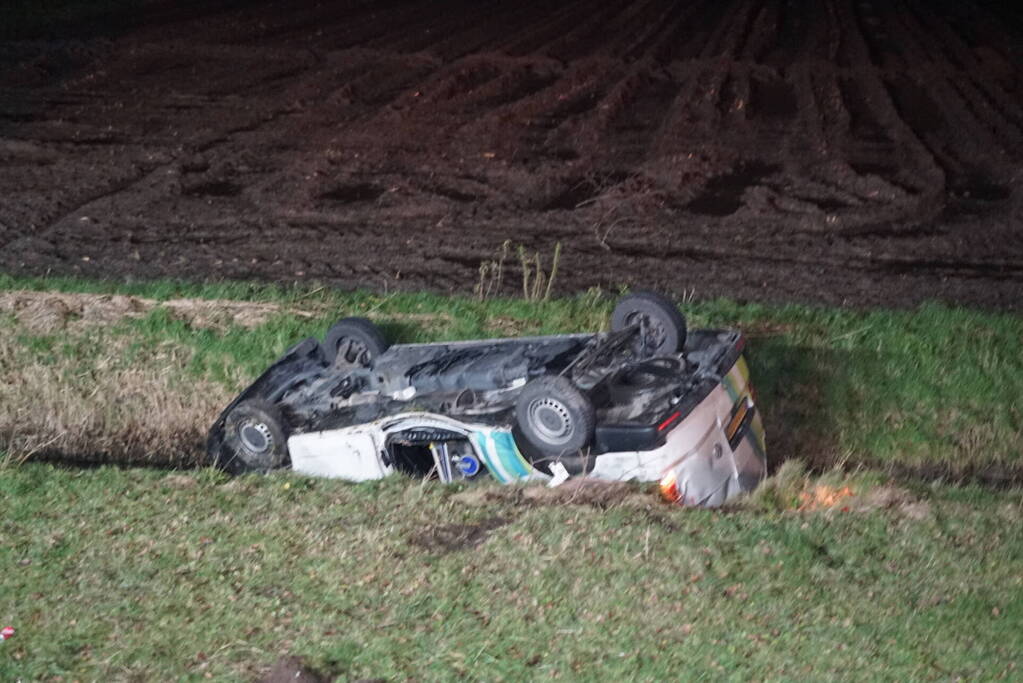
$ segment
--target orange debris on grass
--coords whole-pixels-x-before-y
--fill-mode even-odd
[[[844,500],[855,495],[850,487],[846,486],[839,488],[826,485],[819,485],[808,491],[804,491],[800,493],[800,499],[801,503],[798,510],[812,510],[826,508],[835,508]]]

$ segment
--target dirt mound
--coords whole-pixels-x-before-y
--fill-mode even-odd
[[[471,292],[481,264],[508,238],[548,255],[561,242],[560,291],[629,285],[743,298],[858,304],[911,304],[928,298],[1018,310],[1023,276],[1023,243],[1020,239],[1023,84],[1020,18],[996,3],[880,3],[869,0],[600,3],[544,4],[450,0],[445,5],[303,2],[157,6],[117,39],[0,44],[0,268],[19,273],[61,272],[95,276],[317,280],[342,287],[417,288]],[[519,285],[509,276],[504,293],[515,294]]]

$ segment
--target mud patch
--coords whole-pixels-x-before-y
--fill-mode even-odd
[[[256,679],[256,683],[328,683],[336,678],[334,676],[323,673],[311,667],[298,657],[286,656],[278,660],[267,674]]]
[[[524,492],[524,498],[529,501],[544,505],[582,505],[605,509],[626,503],[634,495],[639,494],[635,486],[625,482],[607,481],[584,478],[577,478],[569,480],[557,487],[551,488],[545,486],[529,487]],[[648,503],[647,494],[643,492],[644,503]]]
[[[648,491],[631,483],[584,478],[573,478],[554,488],[540,485],[526,486],[472,487],[453,496],[452,500],[468,506],[482,506],[495,503],[503,503],[532,506],[547,505],[580,505],[606,509],[619,505],[630,506],[649,507],[652,499]]]
[[[511,519],[501,516],[494,516],[475,524],[454,524],[432,527],[412,536],[409,540],[414,544],[427,550],[446,553],[475,548],[483,544],[493,531],[510,523]]]
[[[890,510],[902,516],[918,521],[931,516],[931,506],[928,501],[919,499],[907,490],[896,486],[889,485],[874,489],[854,499],[850,503],[853,509],[859,511]]]

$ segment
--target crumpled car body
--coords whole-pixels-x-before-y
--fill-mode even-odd
[[[744,355],[744,336],[736,330],[685,330],[684,319],[664,297],[641,292],[618,305],[609,332],[475,341],[388,345],[367,320],[350,318],[337,323],[322,344],[311,337],[289,350],[226,408],[210,430],[207,447],[213,462],[231,472],[266,471],[284,466],[305,474],[361,481],[382,478],[396,472],[448,482],[488,477],[504,484],[537,480],[554,483],[581,476],[617,481],[659,482],[664,498],[687,505],[715,507],[755,487],[767,474],[765,438]]]

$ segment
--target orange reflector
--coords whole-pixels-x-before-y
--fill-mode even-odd
[[[677,488],[677,480],[675,472],[671,471],[662,478],[659,484],[660,491],[663,498],[668,502],[675,503],[680,501],[680,497]]]
[[[750,401],[744,397],[740,399],[741,403],[735,411],[725,430],[726,437],[730,443],[734,436],[742,424],[745,417],[750,408]]]

